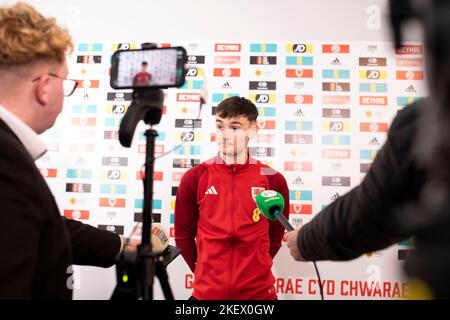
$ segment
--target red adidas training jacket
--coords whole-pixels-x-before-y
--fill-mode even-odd
[[[272,259],[279,250],[284,233],[284,229],[278,221],[270,222],[258,212],[254,197],[258,193],[264,190],[276,190],[284,196],[286,202],[283,214],[288,218],[289,212],[289,193],[286,181],[282,175],[269,167],[250,157],[245,165],[225,165],[219,155],[187,171],[183,176],[177,192],[175,207],[175,236],[176,244],[182,251],[183,256],[195,276],[193,296],[198,299],[235,299],[268,300],[277,298],[274,286],[275,279],[271,271]]]

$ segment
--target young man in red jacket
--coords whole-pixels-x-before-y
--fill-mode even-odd
[[[182,255],[195,276],[192,298],[202,300],[206,299],[223,300],[227,299],[266,300],[277,299],[274,285],[275,279],[271,271],[272,260],[280,248],[284,230],[280,223],[269,221],[259,213],[254,198],[262,190],[276,190],[284,196],[286,203],[283,214],[288,218],[289,212],[289,193],[286,181],[281,174],[249,156],[248,144],[250,139],[255,136],[258,130],[256,120],[258,113],[256,106],[246,98],[232,97],[223,101],[218,105],[216,113],[216,139],[219,149],[218,155],[187,171],[183,176],[178,189],[175,206],[175,236],[176,244],[182,251]]]

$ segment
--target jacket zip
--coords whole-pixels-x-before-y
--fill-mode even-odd
[[[231,252],[229,268],[229,299],[232,299],[232,280],[231,278],[233,274],[232,269],[233,264],[234,248],[234,239],[231,243]],[[234,237],[235,232],[234,217],[234,212],[230,212],[231,218],[231,229],[233,237]],[[233,165],[232,170],[232,186],[235,186],[236,169]],[[232,208],[235,208],[235,196],[234,187],[233,189],[233,203]]]

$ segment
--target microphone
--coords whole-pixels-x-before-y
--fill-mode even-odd
[[[256,195],[255,200],[258,208],[261,213],[268,219],[272,221],[278,220],[288,232],[295,230],[293,227],[285,217],[282,213],[284,209],[285,203],[283,196],[278,192],[271,190],[265,190]],[[324,300],[323,291],[323,287],[321,277],[315,261],[311,261],[313,262],[318,279],[319,287],[322,301]]]
[[[279,221],[284,227],[288,231],[293,231],[294,229],[293,227],[285,217],[282,213],[284,209],[285,203],[283,196],[278,192],[271,190],[265,190],[256,195],[255,199],[257,206],[259,210],[265,217],[271,221]]]

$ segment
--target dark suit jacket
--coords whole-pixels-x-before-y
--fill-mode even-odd
[[[35,165],[34,161],[20,141],[4,122],[0,120],[0,239],[2,249],[0,251],[0,299],[72,299],[71,278],[72,274],[68,269],[71,264],[91,265],[105,267],[113,265],[120,248],[120,237],[116,234],[101,230],[79,222],[61,217],[54,198],[47,184]]]
[[[405,211],[399,211],[402,207],[416,201],[426,181],[426,170],[418,165],[414,151],[415,140],[418,129],[421,108],[426,108],[427,100],[425,99],[408,106],[397,114],[390,128],[387,141],[378,153],[370,169],[361,184],[323,209],[312,221],[301,228],[297,240],[298,246],[303,257],[309,261],[324,260],[347,260],[355,258],[364,253],[380,250],[407,238],[413,236],[413,228],[409,228],[408,224],[412,218],[405,216]]]

